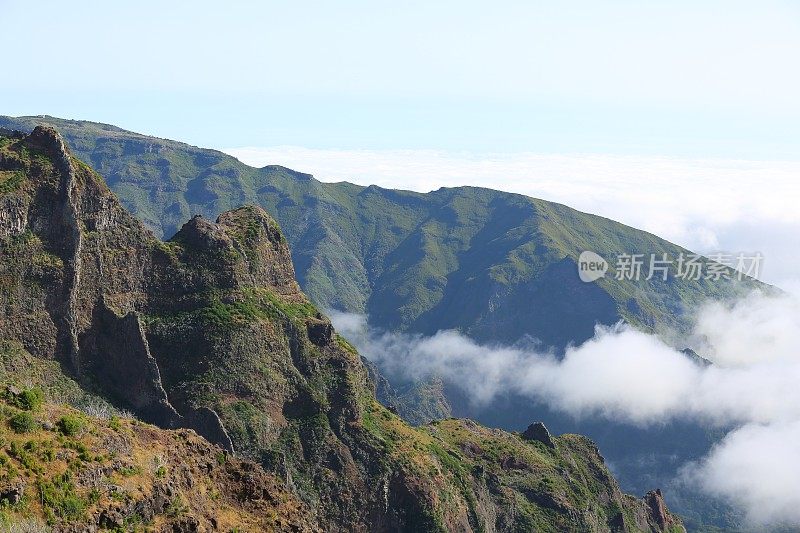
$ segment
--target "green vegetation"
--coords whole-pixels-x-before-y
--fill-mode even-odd
[[[42,503],[48,512],[50,521],[55,521],[55,519],[60,519],[66,521],[74,521],[82,518],[86,510],[88,502],[76,494],[75,487],[70,473],[66,472],[57,476],[50,480],[42,480],[38,482],[39,495]]]
[[[34,417],[31,413],[24,411],[22,412],[18,412],[11,416],[8,422],[9,427],[16,433],[27,433],[35,430],[38,426]]]
[[[59,419],[56,425],[62,434],[72,437],[78,435],[83,430],[84,426],[83,420],[78,415],[65,415]]]
[[[186,513],[187,509],[183,501],[180,496],[177,496],[171,500],[165,512],[166,516],[174,518],[179,517]]]
[[[25,174],[21,171],[0,171],[0,194],[4,194],[12,192],[19,189],[25,180]]]
[[[123,477],[132,477],[138,475],[142,473],[142,469],[139,466],[133,465],[129,466],[124,466],[118,469],[118,474]]]
[[[262,287],[243,288],[237,295],[229,295],[224,302],[218,294],[209,294],[206,298],[207,303],[195,310],[171,315],[151,315],[144,317],[148,324],[157,327],[162,324],[173,324],[198,321],[207,327],[220,332],[224,332],[245,326],[253,322],[263,320],[275,320],[283,317],[292,320],[300,320],[314,316],[318,313],[315,307],[305,299],[298,301],[289,301],[280,297],[268,288]]]
[[[110,428],[118,432],[122,430],[122,425],[119,417],[115,415],[113,415],[109,420],[108,424]]]
[[[12,397],[10,399],[12,404],[21,409],[31,411],[38,410],[44,401],[44,393],[40,388],[36,387],[23,390],[17,395],[12,395],[9,391],[7,394]]]

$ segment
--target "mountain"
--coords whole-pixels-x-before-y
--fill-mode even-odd
[[[562,205],[509,193],[471,187],[444,188],[425,194],[340,183],[322,183],[311,176],[277,166],[254,169],[223,153],[129,132],[110,125],[45,117],[0,117],[0,127],[30,131],[39,123],[57,126],[73,151],[101,174],[125,206],[160,237],[171,238],[186,219],[198,213],[209,219],[245,203],[257,204],[276,216],[292,248],[298,279],[309,298],[321,308],[366,313],[374,327],[430,334],[442,329],[456,329],[479,341],[513,343],[524,337],[534,337],[546,346],[560,347],[590,338],[597,323],[612,324],[623,319],[643,329],[687,331],[693,309],[706,300],[734,297],[761,285],[751,280],[685,280],[672,275],[666,280],[617,280],[612,274],[594,283],[582,283],[577,276],[577,259],[583,250],[595,251],[613,265],[618,254],[666,254],[673,259],[690,252],[653,235],[601,217],[580,212]]]
[[[41,116],[37,117],[0,117],[0,127],[31,131],[38,123],[56,125],[75,154],[98,169],[120,201],[160,238],[173,238],[185,221],[198,212],[208,220],[246,203],[258,204],[274,215],[286,234],[300,286],[317,307],[369,314],[370,325],[390,331],[431,334],[441,329],[456,329],[475,340],[491,344],[531,343],[558,351],[569,343],[579,344],[593,335],[595,326],[624,320],[646,331],[668,332],[680,344],[697,308],[707,300],[732,298],[755,289],[770,290],[754,280],[686,280],[676,277],[674,266],[666,280],[619,280],[613,275],[614,259],[619,253],[666,254],[673,259],[690,252],[646,232],[558,204],[499,191],[469,187],[442,189],[426,194],[341,183],[323,183],[306,174],[276,166],[254,169],[223,153],[126,131],[111,125]],[[379,399],[416,425],[450,415],[473,418],[486,425],[519,432],[532,420],[542,420],[555,431],[587,434],[600,445],[625,489],[641,493],[653,486],[666,486],[675,476],[678,466],[706,454],[722,434],[691,422],[662,423],[646,429],[606,420],[576,420],[512,393],[484,406],[477,406],[455,386],[437,381],[408,383],[393,376],[377,376],[383,369],[373,367]],[[708,516],[716,526],[735,527],[734,514],[693,494],[680,494],[671,489],[667,496],[674,508],[702,524]],[[584,249],[598,253],[611,264],[612,272],[592,284],[579,281],[576,262]]]
[[[306,297],[295,280],[288,244],[277,223],[258,206],[244,206],[222,213],[215,221],[193,216],[167,243],[158,239],[125,209],[95,171],[72,155],[54,129],[39,126],[29,135],[0,136],[0,334],[6,390],[0,460],[0,481],[32,484],[33,491],[5,490],[4,520],[33,516],[48,520],[61,532],[140,520],[175,531],[193,531],[202,523],[241,523],[242,528],[372,531],[683,531],[680,520],[667,511],[661,493],[653,490],[640,500],[622,493],[592,441],[576,435],[553,437],[540,425],[520,434],[484,428],[469,420],[451,419],[414,429],[375,400],[375,385],[359,356]],[[104,423],[91,416],[83,420],[62,404],[90,401],[121,408],[162,430],[127,420]],[[237,459],[231,469],[207,462],[230,455]],[[183,503],[163,503],[159,490]],[[258,462],[264,470],[244,466],[239,459]],[[108,446],[111,440],[122,445],[118,452]],[[129,485],[119,477],[133,476]]]

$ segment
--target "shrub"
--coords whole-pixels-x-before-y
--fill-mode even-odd
[[[24,411],[12,416],[9,421],[9,425],[14,432],[19,433],[25,433],[33,431],[37,426],[35,419],[30,412]]]
[[[44,401],[44,395],[42,390],[38,388],[33,388],[25,390],[16,397],[14,402],[19,408],[30,411],[38,410]]]
[[[35,448],[35,444],[34,446],[21,445],[16,442],[12,442],[8,451],[9,455],[15,458],[28,470],[35,473],[42,473],[44,470],[43,466],[39,463],[36,456],[31,452],[31,448]]]
[[[60,418],[57,423],[57,427],[61,433],[67,436],[74,436],[81,432],[83,428],[83,421],[78,416],[72,415],[65,415]]]
[[[179,494],[171,501],[163,513],[168,517],[175,518],[182,515],[186,513],[188,509]]]
[[[119,474],[124,477],[130,477],[141,474],[141,468],[135,464],[130,466],[125,466],[118,469]]]
[[[83,516],[87,506],[86,502],[76,494],[74,485],[68,473],[52,478],[52,481],[40,480],[38,484],[40,500],[43,506],[54,515],[67,521],[80,519]]]

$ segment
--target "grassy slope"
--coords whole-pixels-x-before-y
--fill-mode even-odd
[[[52,362],[42,361],[7,345],[1,355],[34,367],[41,382],[12,373],[3,373],[0,398],[0,527],[18,527],[30,532],[98,525],[103,529],[125,531],[185,527],[190,524],[227,531],[310,531],[315,529],[309,509],[284,487],[282,480],[263,472],[259,466],[228,455],[188,430],[166,431],[132,419],[109,414],[99,418],[58,402],[50,393],[64,385],[77,389]],[[605,530],[616,518],[626,524],[626,531],[639,531],[635,524],[646,524],[645,508],[638,501],[620,492],[591,441],[576,435],[557,436],[555,450],[502,431],[485,429],[468,420],[450,419],[414,430],[373,400],[365,398],[364,426],[385,452],[385,461],[409,475],[436,480],[440,487],[428,503],[431,522],[420,516],[419,527],[428,530],[452,530],[452,508],[462,508],[479,531],[484,527],[531,531]],[[46,394],[43,404],[23,407],[9,391],[35,392],[41,384]],[[505,513],[492,524],[486,522],[489,507],[499,504]],[[21,430],[15,421],[22,415],[29,415],[34,424]],[[676,522],[670,531],[683,531]]]
[[[214,527],[222,530],[259,531],[282,530],[290,525],[311,532],[308,509],[282,487],[280,481],[264,472],[257,466],[229,456],[188,430],[168,431],[122,416],[100,399],[87,404],[81,387],[63,374],[58,364],[31,356],[17,346],[5,344],[0,350],[3,371],[0,378],[0,529],[15,526],[21,530],[46,531],[49,524],[58,530],[79,524],[123,531],[183,527],[193,523],[204,529]],[[21,403],[12,391],[27,394],[37,390],[46,392],[33,405]],[[244,481],[246,472],[250,477],[250,484],[261,483],[260,489],[271,493],[266,500]],[[24,417],[33,423],[26,427],[15,423]],[[78,411],[67,403],[81,407]]]

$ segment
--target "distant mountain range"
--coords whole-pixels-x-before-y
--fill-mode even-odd
[[[456,329],[479,341],[512,343],[527,335],[555,348],[584,341],[593,334],[594,326],[624,320],[646,330],[672,329],[685,333],[695,307],[706,300],[733,297],[760,285],[756,282],[668,279],[617,280],[612,274],[594,283],[582,283],[577,276],[577,259],[584,250],[596,252],[612,263],[617,254],[665,254],[674,259],[690,252],[653,235],[598,216],[583,213],[559,204],[498,191],[471,187],[444,188],[426,194],[341,183],[323,183],[308,175],[278,166],[250,167],[223,153],[126,131],[110,125],[45,117],[0,117],[0,127],[28,131],[40,123],[57,127],[74,153],[98,171],[125,206],[160,237],[169,239],[186,220],[197,213],[209,218],[247,203],[258,204],[276,217],[290,244],[299,282],[312,301],[321,308],[366,313],[375,327],[430,334],[442,329]]]

